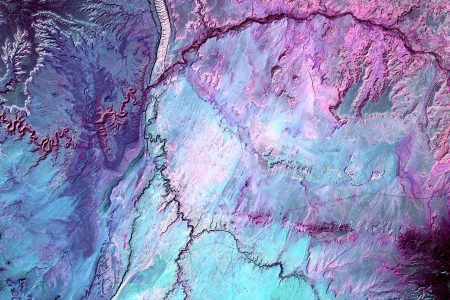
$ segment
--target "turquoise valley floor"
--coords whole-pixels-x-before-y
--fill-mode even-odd
[[[450,5],[443,0],[270,0],[1,0],[0,11],[0,299],[333,299],[450,299],[450,78]]]

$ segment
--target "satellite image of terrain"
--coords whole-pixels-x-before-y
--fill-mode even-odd
[[[450,300],[450,2],[443,0],[0,0],[0,299],[49,300],[157,299],[228,300],[401,299]]]

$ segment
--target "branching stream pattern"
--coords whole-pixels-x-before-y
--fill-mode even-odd
[[[450,10],[446,1],[376,0],[282,0],[266,1],[244,0],[3,0],[0,9],[0,299],[150,299],[450,299]]]

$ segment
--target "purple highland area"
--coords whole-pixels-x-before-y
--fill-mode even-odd
[[[148,0],[0,0],[0,263],[0,299],[52,300],[151,299],[427,299],[450,300],[450,3],[442,0]]]

